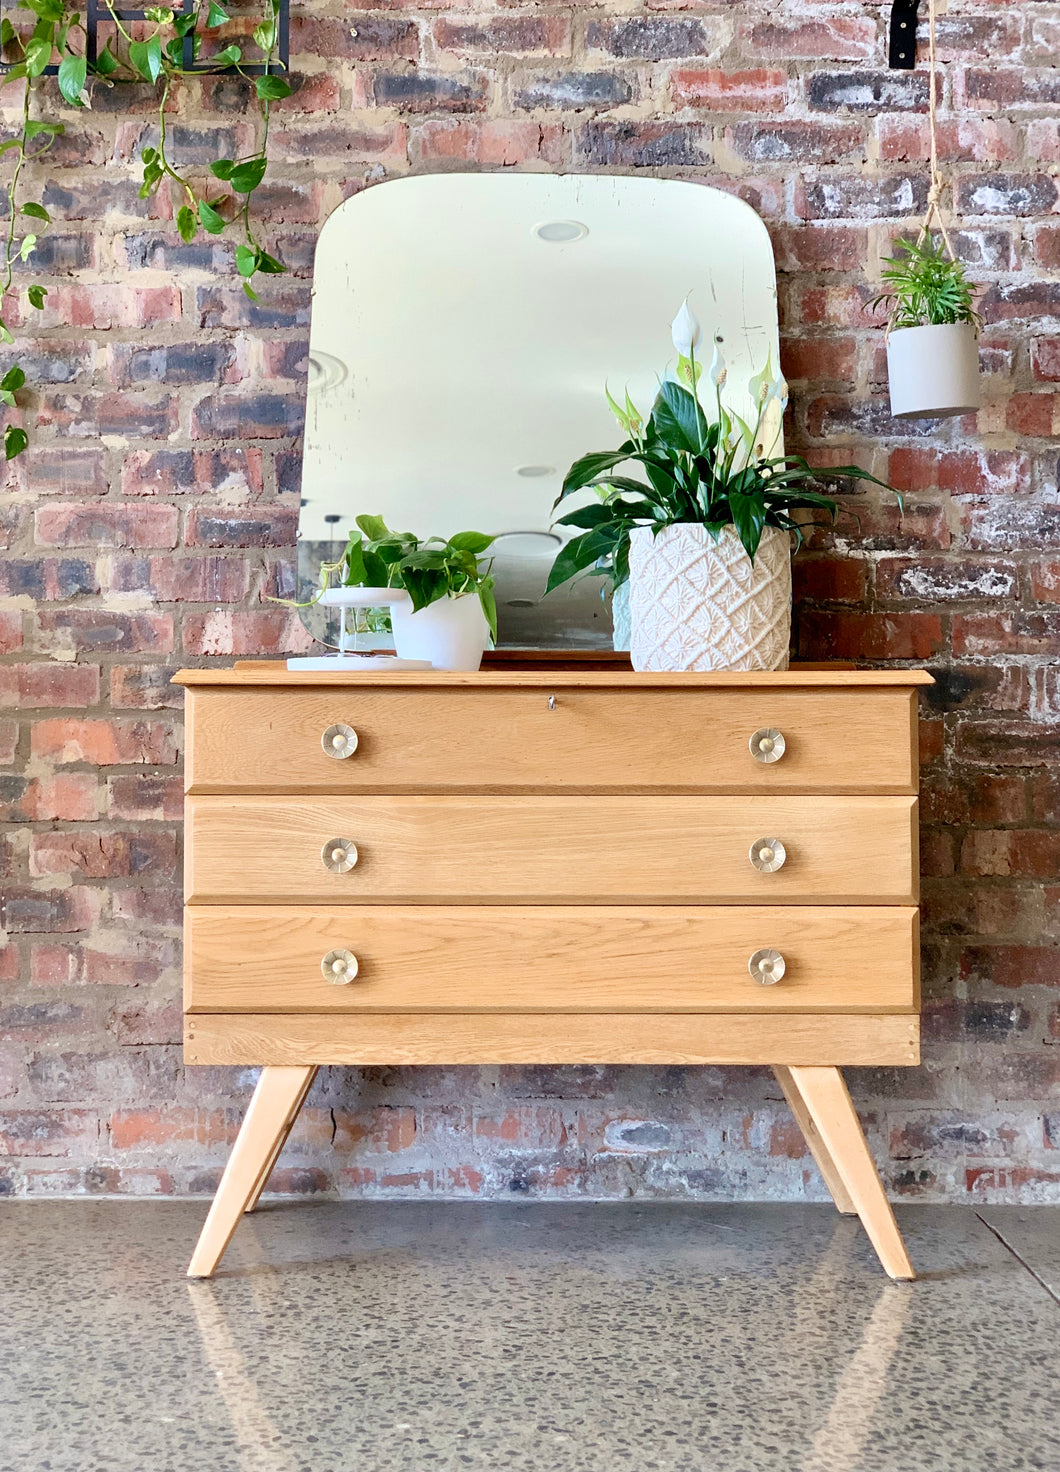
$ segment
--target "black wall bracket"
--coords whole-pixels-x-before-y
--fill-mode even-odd
[[[916,65],[916,35],[919,0],[893,0],[889,32],[889,66],[893,69],[914,69]]]

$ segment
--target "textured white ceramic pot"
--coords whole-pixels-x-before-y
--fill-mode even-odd
[[[630,648],[630,619],[629,584],[628,580],[614,590],[612,595],[613,647],[616,652],[628,652]]]
[[[676,671],[780,670],[788,666],[791,617],[790,536],[777,528],[765,528],[753,565],[732,526],[725,528],[716,542],[704,526],[680,523],[664,528],[656,538],[650,528],[636,528],[630,535],[630,569],[631,659],[635,671]]]
[[[981,403],[979,376],[978,341],[971,323],[901,328],[891,332],[887,343],[888,375],[892,416],[898,418],[947,417],[976,411]]]
[[[391,621],[397,656],[403,659],[428,660],[435,669],[454,671],[478,671],[489,636],[489,629],[477,594],[473,593],[439,599],[417,612],[413,612],[410,604],[397,604],[391,607]]]

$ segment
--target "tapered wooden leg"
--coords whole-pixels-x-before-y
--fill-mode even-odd
[[[794,1117],[801,1130],[811,1154],[839,1212],[848,1215],[856,1214],[856,1207],[834,1162],[828,1152],[815,1126],[811,1115],[787,1067],[775,1066],[773,1071]]]
[[[909,1259],[890,1205],[885,1194],[840,1070],[834,1067],[792,1067],[789,1071],[791,1081],[800,1096],[826,1154],[834,1166],[885,1270],[892,1278],[911,1280],[916,1276]]]
[[[289,1129],[315,1072],[314,1066],[269,1066],[263,1070],[189,1265],[188,1276],[203,1278],[212,1276],[250,1199],[260,1188],[262,1173],[278,1152],[278,1143]]]
[[[308,1073],[304,1086],[289,1113],[284,1127],[261,1173],[256,1186],[245,1208],[245,1214],[253,1211],[271,1175],[280,1154],[285,1145],[318,1070],[314,1066]]]

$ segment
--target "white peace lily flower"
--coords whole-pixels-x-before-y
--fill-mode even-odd
[[[723,356],[717,343],[715,343],[713,355],[709,373],[710,380],[719,391],[724,385],[727,377],[727,367]]]
[[[701,339],[701,326],[688,306],[686,298],[671,325],[672,339],[674,347],[680,356],[686,358],[691,357],[693,349],[698,345]]]
[[[768,402],[773,384],[773,375],[770,355],[767,354],[767,360],[762,370],[751,377],[748,383],[748,392],[752,402],[757,407],[763,405]]]
[[[767,403],[775,399],[780,404],[782,412],[788,404],[789,392],[788,383],[779,371],[770,385],[765,401]]]

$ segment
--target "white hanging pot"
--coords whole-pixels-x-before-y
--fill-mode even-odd
[[[635,671],[693,671],[780,670],[788,667],[791,618],[790,534],[775,528],[765,528],[753,565],[732,526],[724,528],[716,542],[704,525],[675,523],[654,536],[651,528],[637,528],[630,533],[630,573],[631,659]]]
[[[891,331],[887,343],[888,374],[892,417],[897,418],[941,418],[973,412],[980,407],[978,344],[974,326],[968,323],[903,328]]]
[[[427,660],[435,669],[453,671],[477,671],[489,638],[489,629],[477,593],[439,599],[415,613],[410,603],[395,603],[390,610],[396,653],[400,659]]]

